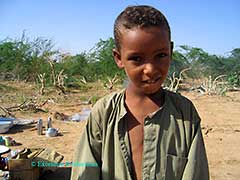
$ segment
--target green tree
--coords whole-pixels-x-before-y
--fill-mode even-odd
[[[111,77],[113,78],[116,73],[117,75],[118,73],[119,77],[124,78],[125,76],[123,71],[119,70],[114,60],[112,53],[112,49],[115,47],[113,38],[107,38],[109,39],[105,40],[100,39],[100,40],[95,46],[90,54],[90,67],[96,74],[94,75],[98,76],[96,78],[104,79],[107,77]]]
[[[177,50],[176,50],[173,52],[172,59],[169,71],[169,75],[171,76],[174,72],[178,74],[180,73],[180,71],[186,68],[190,67],[190,64],[185,56]]]
[[[59,52],[53,49],[54,46],[52,41],[42,38],[37,38],[31,41],[26,36],[24,32],[21,38],[14,40],[10,39],[6,39],[0,42],[0,67],[1,73],[5,74],[8,73],[12,73],[17,79],[22,80],[28,80],[32,81],[36,79],[37,75],[41,73],[48,72],[49,69],[47,61]]]
[[[189,76],[195,78],[199,78],[204,77],[208,67],[205,64],[205,63],[209,58],[209,54],[202,49],[201,48],[186,46],[188,45],[181,45],[180,48],[181,48],[180,51],[186,59],[189,62],[187,63],[191,69],[192,70],[188,71]]]

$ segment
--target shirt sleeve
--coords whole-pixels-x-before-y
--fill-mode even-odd
[[[199,122],[196,133],[193,139],[188,155],[188,159],[182,178],[182,180],[209,180],[209,173],[207,157],[202,134],[201,129],[200,122]]]
[[[84,131],[81,136],[76,148],[73,159],[72,166],[71,180],[79,180],[77,179],[86,180],[90,180],[88,179],[95,180],[100,179],[101,175],[101,151],[102,143],[101,138],[102,140],[101,133],[101,129],[98,123],[92,118],[92,114],[91,114],[85,127]]]

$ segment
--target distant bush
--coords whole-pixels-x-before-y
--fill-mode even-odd
[[[234,87],[240,87],[240,71],[238,72],[234,72],[229,75],[227,79],[230,85]]]
[[[2,75],[6,74],[11,74],[15,79],[19,80],[32,81],[36,80],[38,74],[46,72],[47,74],[50,68],[47,62],[51,56],[55,56],[58,52],[53,50],[53,44],[51,40],[41,38],[37,38],[31,41],[26,37],[24,32],[21,38],[16,40],[6,39],[0,42],[0,71]],[[5,76],[6,79],[9,76]]]
[[[62,71],[67,78],[64,80],[67,86],[77,86],[85,88],[81,83],[81,77],[88,82],[100,80],[104,82],[114,78],[116,74],[121,83],[126,77],[124,71],[119,69],[116,64],[112,55],[112,50],[114,47],[114,41],[112,37],[105,40],[100,39],[92,49],[88,52],[84,52],[76,55],[64,54],[59,51],[54,49],[53,41],[39,37],[30,41],[23,32],[21,39],[7,39],[0,41],[0,79],[33,81],[37,81],[37,75],[45,73],[46,83],[49,85],[53,84],[53,76],[52,69],[49,62],[53,63],[55,73],[57,74]],[[173,73],[178,74],[184,69],[191,68],[184,73],[187,77],[194,78],[205,78],[211,76],[214,78],[220,75],[226,75],[229,83],[234,86],[240,86],[239,70],[240,68],[240,48],[233,49],[228,56],[222,56],[212,55],[204,51],[200,48],[181,45],[174,50],[169,71],[169,77],[173,77]]]

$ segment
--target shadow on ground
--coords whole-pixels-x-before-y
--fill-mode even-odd
[[[6,133],[4,134],[15,134],[20,132],[24,132],[23,131],[28,129],[32,129],[36,128],[36,125],[32,124],[30,125],[15,125],[9,129],[10,130]]]
[[[54,171],[48,171],[44,172],[39,179],[40,180],[69,180],[71,176],[71,167],[62,167],[58,168]]]

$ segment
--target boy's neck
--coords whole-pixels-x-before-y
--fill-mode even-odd
[[[137,121],[141,124],[143,124],[145,120],[145,118],[158,110],[159,110],[159,108],[163,106],[164,100],[164,93],[162,89],[159,90],[159,91],[154,94],[145,94],[137,93],[134,91],[129,87],[127,87],[125,97],[125,105],[129,115],[131,116],[129,117],[135,117],[127,120],[129,121],[133,120]]]
[[[154,103],[160,107],[163,105],[164,97],[164,93],[162,88],[157,91],[156,93],[152,94],[145,94],[145,93],[140,91],[136,91],[136,89],[130,85],[126,88],[126,97],[128,101],[131,100],[129,101],[134,101],[135,103],[140,102],[138,103],[143,103],[148,101],[150,100]]]

